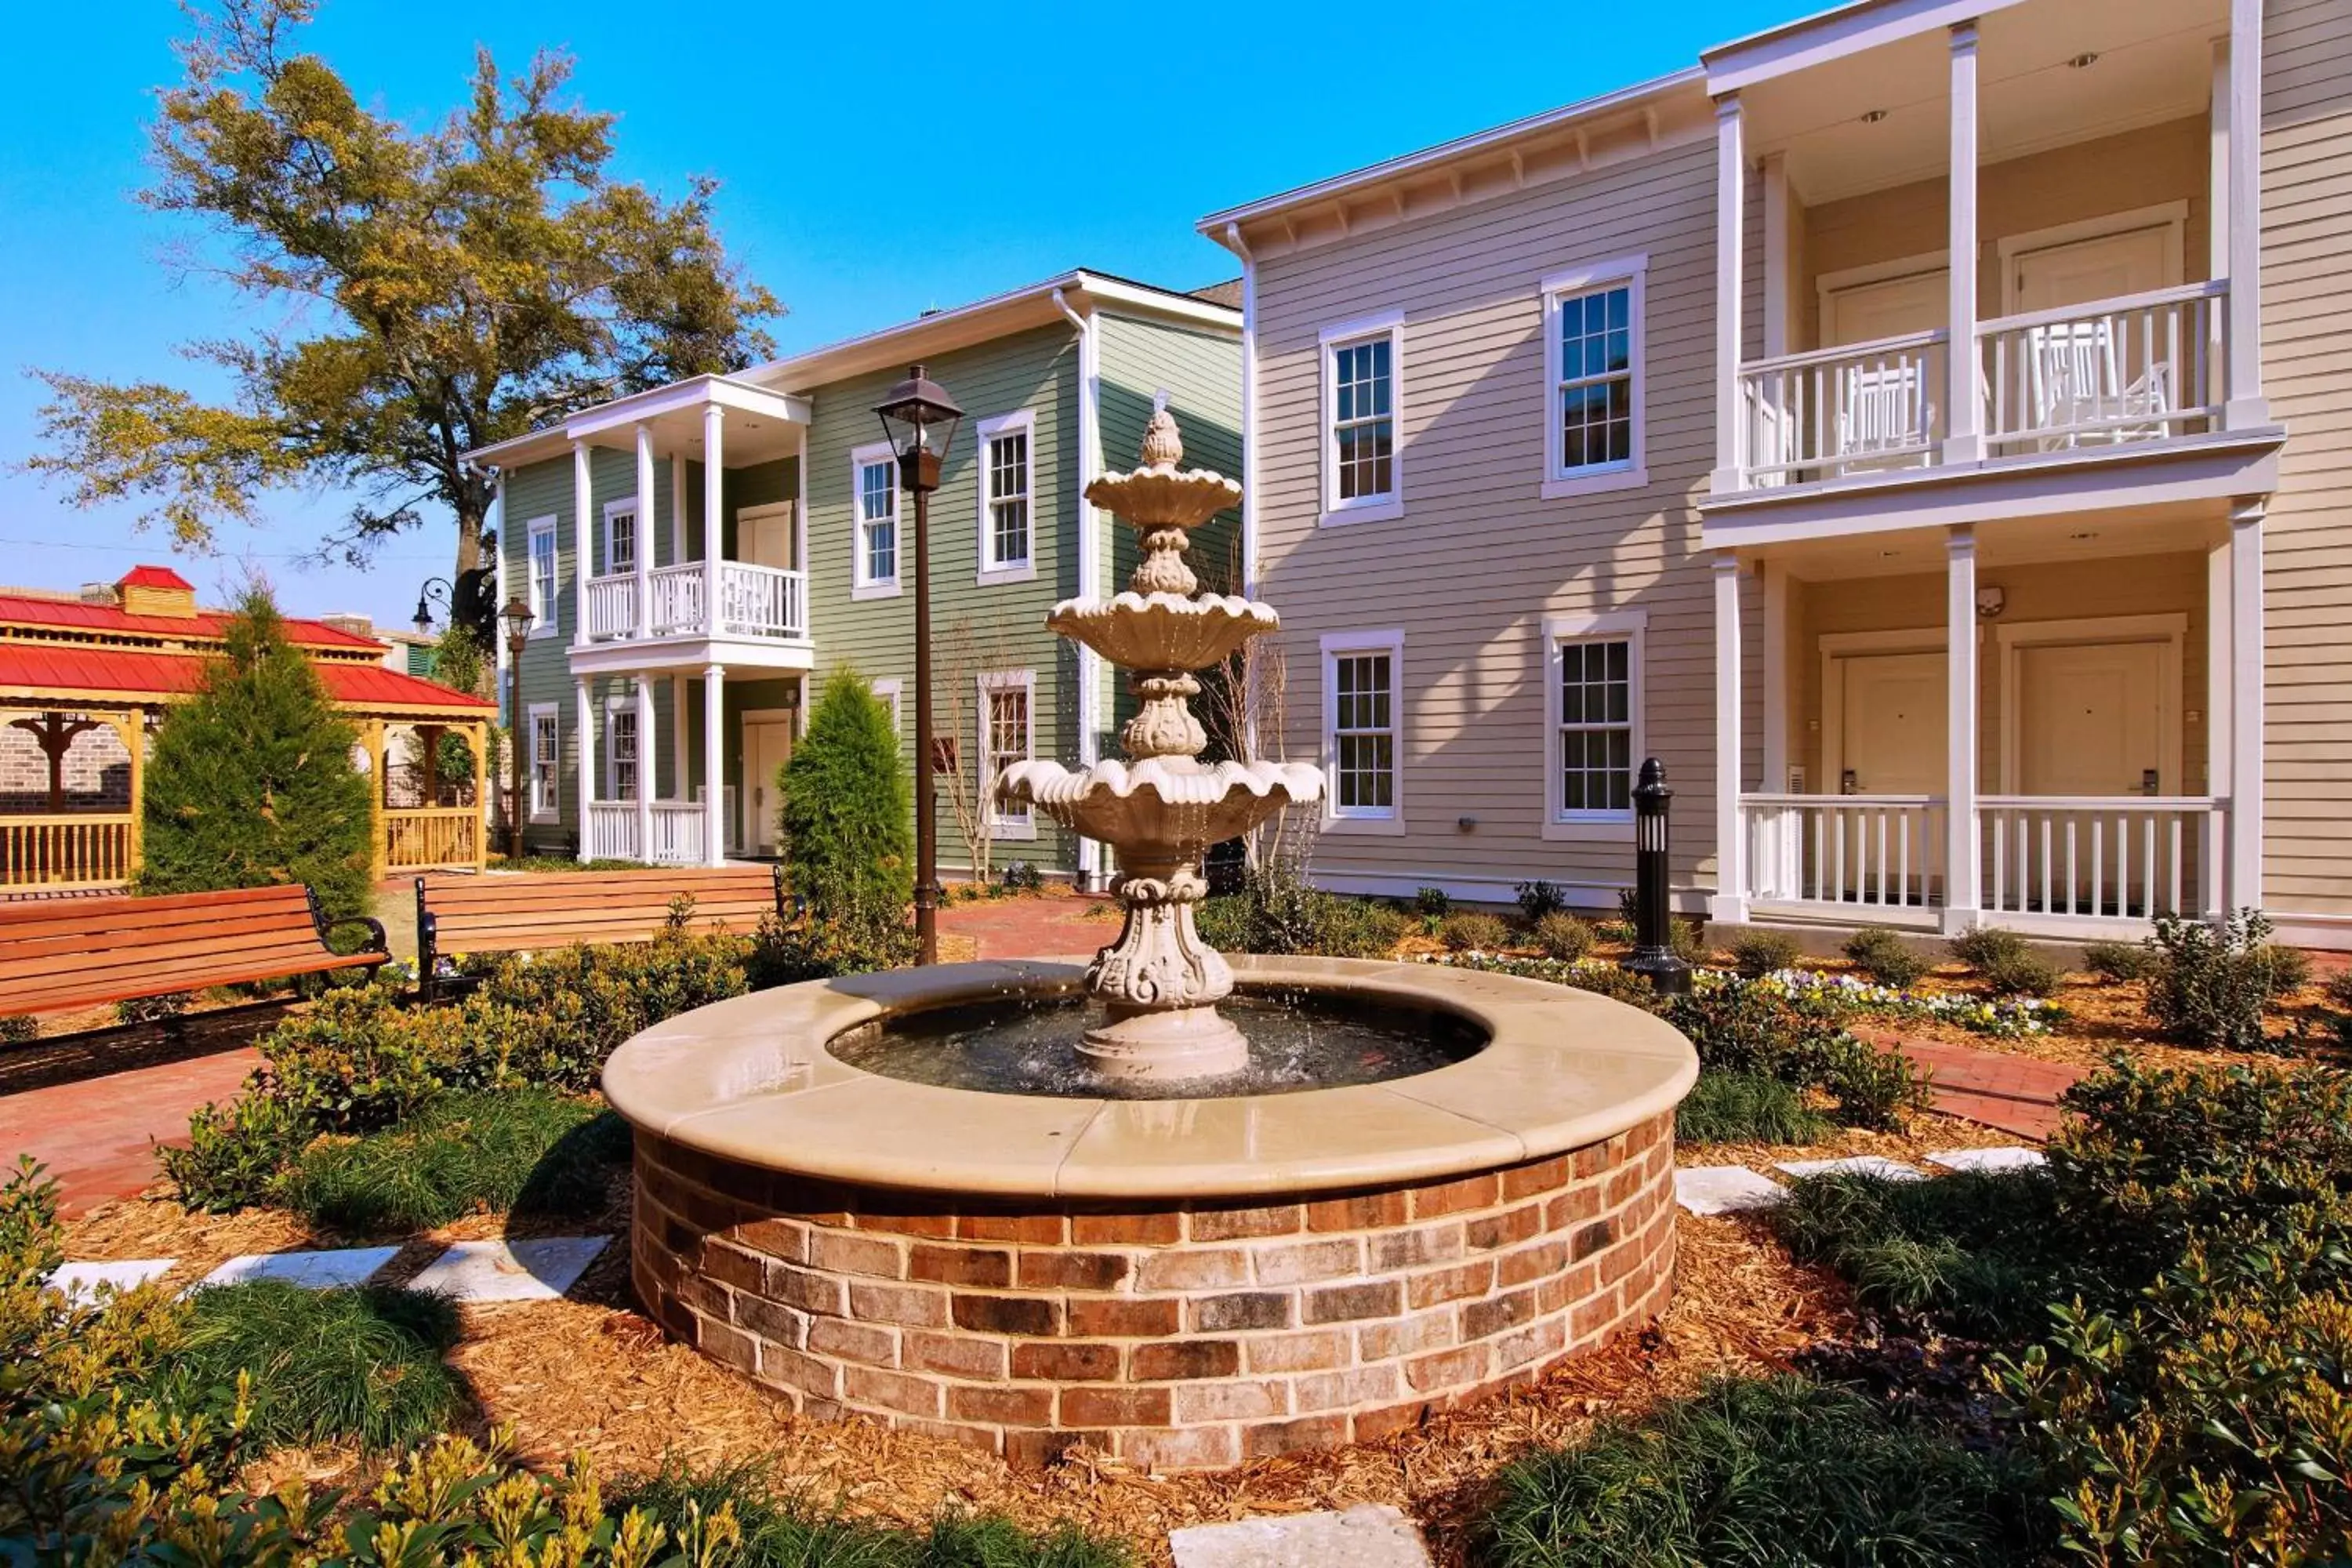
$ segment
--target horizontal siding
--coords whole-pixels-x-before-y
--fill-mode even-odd
[[[2271,0],[2265,23],[2263,199],[2264,391],[2291,436],[2266,527],[2265,902],[2276,911],[2352,918],[2352,732],[2344,717],[2352,700],[2352,536],[2346,531],[2345,498],[2352,479],[2352,320],[2344,304],[2344,279],[2352,269],[2352,8],[2338,0]]]

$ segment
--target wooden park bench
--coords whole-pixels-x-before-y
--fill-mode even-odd
[[[370,917],[329,922],[310,888],[291,885],[159,897],[96,896],[0,903],[0,1016],[61,1010],[384,963],[388,957],[383,928]],[[330,931],[341,924],[359,924],[370,931],[370,942],[359,952],[340,954],[329,947]]]
[[[693,900],[688,928],[698,932],[723,929],[748,935],[766,914],[785,914],[782,867],[731,865],[720,868],[654,868],[626,871],[418,878],[415,882],[421,995],[431,1002],[438,986],[438,959],[445,954],[533,951],[583,944],[644,942],[669,928],[674,903],[682,897]]]

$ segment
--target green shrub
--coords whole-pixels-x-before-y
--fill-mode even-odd
[[[2034,1562],[2034,1533],[2028,1510],[2035,1479],[2023,1464],[1895,1420],[1857,1393],[1787,1375],[1759,1380],[1720,1379],[1688,1399],[1664,1402],[1639,1418],[1604,1418],[1579,1447],[1521,1458],[1501,1473],[1496,1501],[1476,1532],[1472,1559],[1484,1568],[1986,1568]]]
[[[1450,896],[1440,887],[1422,887],[1416,890],[1413,900],[1413,912],[1422,916],[1442,918],[1451,910]]]
[[[1669,951],[1694,967],[1703,966],[1713,960],[1713,949],[1705,938],[1705,921],[1670,919],[1667,927]]]
[[[253,1395],[247,1436],[271,1445],[324,1443],[351,1438],[373,1451],[420,1441],[455,1419],[465,1406],[462,1384],[443,1359],[461,1336],[457,1307],[444,1297],[390,1288],[313,1290],[281,1280],[257,1280],[194,1292],[183,1337],[154,1389],[184,1403],[194,1390],[234,1384],[240,1373],[249,1374]]]
[[[1275,864],[1252,872],[1241,892],[1210,898],[1195,908],[1195,927],[1203,941],[1219,951],[1277,955],[1311,954],[1339,957],[1382,958],[1390,956],[1411,925],[1406,916],[1384,902],[1330,894],[1313,889],[1293,867]]]
[[[2189,918],[2158,917],[2154,939],[2159,955],[2148,978],[2147,1010],[2169,1037],[2185,1045],[2252,1052],[2273,1048],[2263,1027],[2272,1001],[2302,982],[2309,963],[2301,952],[2271,943],[2272,924],[2261,912],[2246,909],[2227,919],[2218,929]]]
[[[1008,861],[1001,874],[1001,885],[1009,891],[1037,891],[1044,886],[1044,878],[1040,868],[1033,862],[1021,859]]]
[[[2104,980],[2119,983],[2141,980],[2150,973],[2158,962],[2158,956],[2149,944],[2142,942],[2093,942],[2083,948],[2085,970]]]
[[[1826,1043],[1818,1076],[1811,1084],[1832,1096],[1833,1114],[1842,1124],[1880,1131],[1899,1130],[1905,1115],[1925,1110],[1929,1100],[1927,1081],[1904,1055],[1871,1045],[1842,1031]]]
[[[1731,945],[1730,951],[1737,973],[1748,979],[1758,979],[1796,966],[1801,951],[1794,939],[1783,933],[1771,931],[1751,931],[1743,935]]]
[[[1868,1046],[1788,995],[1749,984],[1728,982],[1704,986],[1668,1004],[1664,1016],[1691,1040],[1706,1069],[1770,1077],[1799,1089],[1818,1089],[1832,1096],[1839,1121],[1869,1128],[1898,1125],[1902,1114],[1925,1103],[1926,1085],[1906,1058]]]
[[[1490,913],[1465,911],[1448,916],[1440,929],[1439,939],[1450,952],[1497,952],[1509,945],[1512,932],[1501,918]]]
[[[803,918],[788,924],[771,915],[762,918],[744,962],[747,989],[757,990],[814,980],[912,966],[919,958],[919,941],[912,926],[894,912],[878,912],[868,917]]]
[[[1856,931],[1842,946],[1843,954],[1873,982],[1895,989],[1907,989],[1928,973],[1931,965],[1889,928],[1872,926]]]
[[[790,887],[822,918],[869,920],[903,910],[911,898],[914,850],[910,775],[887,706],[873,695],[866,678],[844,665],[829,676],[778,783],[782,799],[780,821]]]
[[[1984,926],[1969,931],[1950,940],[1947,945],[1952,956],[1980,974],[1990,965],[2011,959],[2031,951],[2026,939],[2015,931],[1997,926]]]
[[[1977,970],[1994,994],[2003,996],[2020,995],[2042,997],[2058,989],[2063,982],[2063,973],[2057,964],[2031,949],[2021,947],[2018,951],[1989,958]]]
[[[1538,922],[1546,916],[1565,910],[1568,905],[1566,890],[1559,885],[1546,880],[1532,880],[1516,885],[1516,899],[1523,919],[1531,926]]]
[[[13,1015],[0,1017],[0,1045],[19,1044],[30,1042],[37,1038],[39,1032],[37,1021],[28,1015]]]
[[[265,1201],[283,1169],[313,1134],[311,1128],[286,1100],[255,1089],[226,1103],[208,1103],[192,1114],[187,1145],[158,1144],[154,1150],[161,1167],[176,1187],[181,1203],[194,1210],[228,1211]]]
[[[1676,1110],[1675,1135],[1678,1143],[1748,1142],[1802,1144],[1816,1142],[1831,1129],[1829,1121],[1806,1106],[1800,1089],[1779,1079],[1754,1073],[1704,1071]]]
[[[2326,980],[2324,989],[2328,1000],[2338,1008],[2352,1010],[2352,971],[2339,971]]]
[[[1590,992],[1654,1012],[1658,1012],[1666,1005],[1649,978],[1626,970],[1615,963],[1580,963],[1545,976],[1567,986]]]
[[[584,1102],[540,1089],[445,1095],[404,1123],[351,1141],[320,1142],[302,1153],[277,1188],[286,1205],[317,1224],[376,1233],[429,1228],[479,1211],[587,1216],[602,1207],[611,1170],[629,1158],[630,1134],[621,1118]]]
[[[154,736],[143,787],[141,893],[173,894],[295,883],[309,885],[331,921],[370,913],[370,784],[352,763],[358,732],[331,702],[315,664],[287,639],[284,623],[265,589],[247,590],[225,626],[220,655],[205,659],[194,694],[168,707]]]
[[[1591,927],[1582,921],[1563,911],[1554,910],[1535,921],[1533,931],[1534,943],[1547,957],[1572,963],[1588,955],[1596,941]]]
[[[194,993],[185,991],[168,993],[153,996],[129,998],[117,1002],[113,1007],[117,1025],[136,1026],[160,1023],[168,1024],[184,1016],[194,1000]]]

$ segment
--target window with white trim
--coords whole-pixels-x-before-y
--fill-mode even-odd
[[[636,566],[636,531],[637,506],[634,497],[607,503],[604,513],[605,532],[604,558],[605,576],[635,573]]]
[[[1402,316],[1395,312],[1326,329],[1321,335],[1324,386],[1324,510],[1327,521],[1370,521],[1402,514],[1402,462],[1398,445],[1399,390],[1402,356]]]
[[[1549,824],[1571,829],[1581,825],[1630,825],[1633,816],[1631,793],[1643,750],[1643,645],[1644,616],[1638,611],[1592,616],[1552,617],[1547,620],[1548,815]]]
[[[983,673],[979,678],[981,730],[980,784],[992,837],[1032,837],[1034,832],[1033,813],[1029,807],[1010,808],[998,801],[995,786],[1003,771],[1011,764],[1034,756],[1034,670]]]
[[[1032,576],[1032,482],[1034,443],[1034,416],[1026,410],[978,423],[977,433],[980,450],[979,473],[980,494],[979,522],[980,570],[982,582],[1016,580]]]
[[[1325,748],[1328,815],[1336,826],[1354,823],[1402,825],[1402,634],[1389,632],[1374,634],[1338,634],[1325,638],[1322,647],[1325,683]]]
[[[607,742],[604,748],[607,800],[626,802],[635,800],[639,748],[638,715],[633,700],[607,709]]]
[[[853,596],[881,596],[898,594],[899,575],[898,505],[898,475],[896,456],[887,444],[877,444],[853,452],[854,564]]]
[[[1543,281],[1548,387],[1546,497],[1628,487],[1646,482],[1643,376],[1645,258],[1634,257],[1554,275]]]
[[[529,777],[530,782],[530,812],[533,820],[545,822],[556,819],[560,811],[560,737],[557,704],[531,704],[528,710]]]
[[[902,683],[896,678],[874,679],[870,683],[870,689],[873,695],[886,705],[888,710],[890,725],[895,735],[899,736],[903,745],[903,731],[901,721],[901,705]]]
[[[555,630],[559,603],[558,584],[557,520],[552,516],[530,520],[527,525],[528,582],[534,632],[541,636]]]

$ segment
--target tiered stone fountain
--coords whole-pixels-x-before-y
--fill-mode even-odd
[[[1285,1450],[1372,1438],[1536,1376],[1654,1318],[1673,1289],[1672,1112],[1697,1072],[1689,1042],[1646,1013],[1539,982],[1418,963],[1217,955],[1193,929],[1202,850],[1285,807],[1319,799],[1320,773],[1303,763],[1200,762],[1206,740],[1188,707],[1202,671],[1278,623],[1266,605],[1199,594],[1183,560],[1188,531],[1240,499],[1231,479],[1182,469],[1177,428],[1157,410],[1138,470],[1096,479],[1087,496],[1139,530],[1145,554],[1127,593],[1056,605],[1047,624],[1131,670],[1140,708],[1123,733],[1128,757],[1075,773],[1042,761],[1008,769],[1003,791],[1117,848],[1126,921],[1116,942],[1084,959],[952,964],[790,986],[700,1008],[633,1037],[607,1065],[605,1094],[636,1129],[632,1271],[641,1302],[668,1331],[820,1416],[859,1415],[1038,1462],[1082,1442],[1152,1468],[1216,1468]]]

